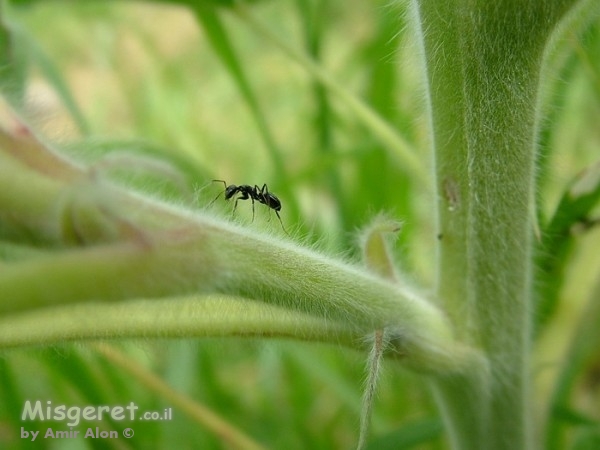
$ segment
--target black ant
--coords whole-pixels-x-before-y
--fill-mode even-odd
[[[238,194],[240,195],[236,197],[233,212],[235,212],[239,200],[246,200],[250,199],[252,202],[252,220],[254,220],[255,211],[254,206],[255,201],[265,205],[275,211],[284,232],[288,234],[284,226],[281,218],[279,212],[281,209],[281,203],[278,197],[276,196],[268,190],[267,184],[263,184],[262,188],[259,188],[257,184],[253,186],[247,185],[241,185],[237,186],[233,184],[229,185],[223,180],[211,180],[214,182],[219,182],[224,183],[225,190],[216,197],[211,204],[218,199],[221,194],[224,193],[225,200],[229,200]]]

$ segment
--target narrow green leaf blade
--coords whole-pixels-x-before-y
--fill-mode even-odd
[[[594,225],[596,221],[590,215],[600,199],[600,160],[594,164],[576,176],[563,196],[552,218],[544,232],[537,263],[539,269],[540,289],[537,312],[534,316],[536,321],[535,326],[538,332],[552,316],[557,307],[558,297],[563,280],[565,267],[568,262],[568,255],[576,238],[577,232],[581,232]]]

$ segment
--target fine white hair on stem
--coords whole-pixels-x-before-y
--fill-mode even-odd
[[[365,387],[363,393],[360,423],[360,430],[357,450],[363,450],[366,444],[369,431],[374,400],[375,395],[377,391],[377,385],[381,368],[382,357],[389,341],[387,333],[382,329],[374,332],[369,338],[372,342],[371,349],[368,356],[366,369],[367,375],[365,382]]]

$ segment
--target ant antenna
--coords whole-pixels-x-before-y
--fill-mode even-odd
[[[215,203],[218,198],[223,194],[225,193],[227,186],[226,182],[223,180],[219,180],[213,179],[212,182],[219,182],[223,183],[224,187],[224,190],[217,195],[214,200],[211,201],[208,206],[210,206],[214,203]]]

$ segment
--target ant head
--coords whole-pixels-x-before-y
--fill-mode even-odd
[[[228,200],[235,195],[238,190],[238,187],[235,185],[230,185],[226,187],[225,192],[225,199]]]

